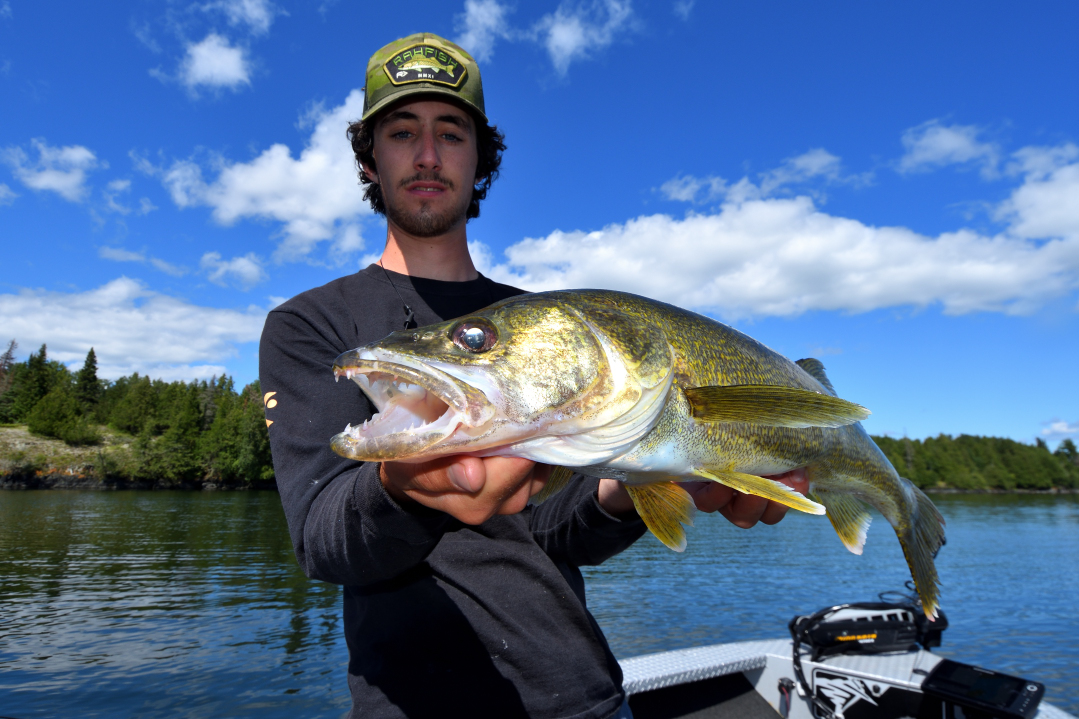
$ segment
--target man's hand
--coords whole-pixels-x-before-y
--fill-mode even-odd
[[[744,494],[724,485],[713,482],[689,482],[681,484],[692,496],[698,509],[705,512],[719,511],[727,520],[739,527],[746,528],[752,527],[759,521],[769,525],[775,524],[782,520],[789,508],[776,502],[752,495]],[[780,475],[763,475],[767,478],[782,482],[804,495],[808,490],[808,481],[804,468],[798,468]]]
[[[784,505],[752,495],[744,494],[724,485],[714,482],[685,482],[680,484],[691,495],[698,510],[709,513],[718,511],[730,522],[741,528],[750,528],[759,521],[769,525],[777,524],[784,516],[789,508]],[[626,516],[633,511],[632,501],[622,483],[609,479],[602,479],[598,495],[600,505],[610,514],[617,517]],[[766,477],[786,484],[804,495],[808,490],[808,481],[804,468],[798,468],[780,475],[771,475]]]
[[[550,466],[519,458],[499,457],[478,458],[469,456],[451,456],[423,463],[383,462],[380,467],[380,478],[387,491],[399,504],[406,505],[413,502],[444,512],[467,524],[478,525],[497,514],[514,514],[522,511],[531,497],[542,489],[550,474]]]

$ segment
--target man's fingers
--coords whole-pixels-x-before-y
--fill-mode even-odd
[[[733,489],[725,485],[712,482],[687,482],[680,485],[689,492],[698,510],[709,513],[722,509],[730,502],[735,493]]]
[[[738,527],[749,528],[755,525],[760,519],[769,503],[766,499],[752,495],[736,493],[730,502],[724,507],[719,510],[721,514]]]
[[[729,521],[742,528],[749,528],[755,525],[758,521],[767,524],[774,524],[782,520],[788,509],[785,505],[759,497],[738,492],[724,485],[713,483],[690,482],[681,484],[691,495],[698,509],[705,512],[719,511]],[[803,494],[807,493],[809,484],[804,468],[798,468],[782,474],[767,477],[783,483]]]
[[[769,525],[774,525],[783,519],[789,508],[777,502],[769,501],[763,513],[760,518],[760,522]]]
[[[528,483],[529,491],[529,499],[543,490],[549,480],[554,466],[547,464],[537,463],[532,470],[530,480]]]
[[[473,493],[480,491],[483,487],[486,479],[486,468],[482,461],[474,457],[458,457],[446,467],[446,475],[451,484],[462,492]]]
[[[471,494],[481,491],[486,481],[486,467],[480,458],[466,456],[453,456],[420,463],[384,462],[381,470],[391,482],[402,491],[434,495],[463,492]]]

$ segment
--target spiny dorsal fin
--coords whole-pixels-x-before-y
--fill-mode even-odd
[[[541,504],[552,496],[566,487],[574,471],[561,466],[553,466],[547,482],[541,491],[531,498],[535,504]]]
[[[686,536],[682,524],[692,526],[693,515],[695,511],[695,506],[691,497],[682,487],[673,482],[661,482],[647,485],[625,485],[637,511],[650,531],[665,545],[676,552],[683,552],[686,546]]]
[[[807,373],[819,381],[832,396],[838,396],[832,384],[826,375],[824,365],[820,360],[813,358],[806,358],[795,361],[802,369]]]
[[[816,490],[813,494],[815,499],[827,508],[827,515],[839,537],[848,550],[857,555],[862,555],[867,531],[871,522],[871,517],[865,504],[854,496],[825,490]]]
[[[743,493],[762,497],[810,514],[825,514],[825,507],[807,498],[781,482],[758,476],[730,470],[696,469],[694,475],[723,484]]]
[[[840,427],[866,419],[870,413],[866,408],[836,397],[794,387],[749,384],[740,385],[688,388],[683,391],[690,403],[694,418],[710,422],[736,422],[768,426],[795,428],[818,427]]]

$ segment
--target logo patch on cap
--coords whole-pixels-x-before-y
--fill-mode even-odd
[[[411,47],[396,54],[385,63],[383,67],[393,85],[400,85],[417,82],[433,82],[453,87],[459,87],[463,81],[467,72],[462,63],[443,49],[430,45],[422,44]]]

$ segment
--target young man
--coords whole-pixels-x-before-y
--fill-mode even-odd
[[[363,422],[375,409],[353,383],[336,384],[330,368],[337,355],[402,328],[426,325],[465,314],[522,291],[492,282],[477,272],[467,250],[466,226],[498,171],[503,137],[487,123],[478,67],[464,50],[437,36],[423,33],[400,39],[375,53],[367,67],[364,117],[349,129],[369,201],[387,217],[387,243],[379,263],[293,298],[269,314],[260,346],[260,378],[267,397],[267,418],[277,480],[298,561],[309,577],[344,585],[344,618],[354,716],[611,717],[625,710],[620,668],[587,608],[580,566],[600,563],[629,546],[646,531],[620,483],[584,477],[539,507],[525,505],[545,482],[550,469],[519,458],[452,457],[424,464],[356,463],[333,454],[328,441],[348,423]],[[691,487],[700,510],[720,511],[738,526],[778,522],[786,508],[715,485]],[[804,491],[804,475],[793,475],[791,484]]]

